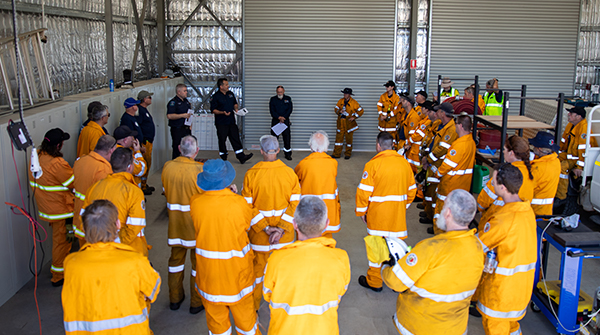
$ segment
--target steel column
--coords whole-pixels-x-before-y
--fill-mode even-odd
[[[106,40],[107,64],[107,81],[115,78],[114,67],[114,55],[113,32],[113,25],[112,4],[112,0],[105,0],[105,18]]]
[[[410,35],[409,57],[409,61],[417,58],[417,45],[418,29],[417,25],[418,21],[418,12],[419,0],[411,0],[411,12]],[[416,88],[416,69],[410,69],[410,62],[409,65],[409,70],[408,95],[414,95]]]
[[[158,68],[159,76],[165,71],[166,59],[166,43],[165,38],[166,34],[165,23],[165,0],[156,0],[157,10],[157,27],[158,61]]]

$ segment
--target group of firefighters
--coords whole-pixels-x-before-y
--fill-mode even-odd
[[[377,154],[366,164],[357,188],[355,213],[366,224],[368,235],[384,238],[407,238],[406,212],[412,202],[419,202],[421,223],[434,223],[428,230],[434,237],[421,241],[403,257],[377,261],[369,259],[368,272],[358,278],[359,285],[380,293],[384,282],[399,294],[394,324],[400,334],[432,334],[443,328],[448,334],[466,334],[469,313],[481,315],[486,334],[520,334],[519,321],[524,315],[532,292],[536,260],[535,215],[552,214],[555,197],[568,208],[570,197],[576,196],[585,154],[586,111],[578,106],[569,110],[569,122],[559,147],[548,132],[540,132],[529,141],[516,135],[509,137],[503,150],[507,163],[498,165],[476,201],[470,193],[476,148],[471,132],[472,123],[470,115],[455,115],[451,104],[429,102],[424,91],[414,97],[397,95],[392,80],[378,103],[380,132],[376,141]],[[352,131],[363,112],[348,87],[334,110],[339,115],[334,154],[328,156],[329,140],[327,133],[317,130],[309,139],[310,154],[292,169],[277,158],[280,151],[278,139],[270,134],[260,138],[261,161],[247,171],[240,192],[233,183],[236,173],[230,162],[221,159],[197,162],[198,146],[195,136],[184,136],[177,148],[182,155],[164,164],[161,177],[169,215],[168,242],[172,252],[168,262],[168,280],[170,308],[177,311],[185,299],[184,285],[186,255],[190,251],[190,313],[195,314],[205,310],[209,334],[233,334],[230,311],[238,334],[260,334],[257,312],[263,299],[271,306],[270,334],[339,333],[337,309],[350,281],[349,255],[337,247],[332,235],[341,229],[340,197],[336,180],[343,139],[347,141],[345,156],[351,156]],[[29,174],[41,218],[51,223],[53,234],[52,285],[63,286],[64,325],[67,333],[114,331],[133,334],[151,333],[148,321],[150,306],[160,291],[160,277],[147,260],[149,247],[145,237],[146,207],[141,177],[147,176],[148,166],[137,131],[122,124],[110,137],[103,127],[110,116],[107,106],[93,105],[78,142],[78,158],[72,169],[62,157],[61,148],[70,135],[57,128],[47,132],[40,148],[41,175]],[[136,117],[134,107],[145,100],[126,99],[124,113]],[[80,251],[68,255],[75,237],[79,238]],[[474,217],[478,209],[482,216],[475,231]]]

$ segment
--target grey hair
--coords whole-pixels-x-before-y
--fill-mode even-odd
[[[330,144],[328,136],[326,132],[322,130],[316,130],[311,136],[308,143],[310,148],[312,152],[326,152],[328,149],[329,144]]]
[[[195,157],[190,157],[195,154],[198,147],[197,143],[197,139],[193,136],[192,135],[188,135],[184,137],[183,137],[180,144],[180,150],[182,155],[186,157],[193,158]]]
[[[260,146],[263,151],[267,154],[275,154],[279,148],[279,143],[276,137],[271,135],[263,135],[260,139]]]
[[[475,198],[468,192],[464,190],[460,189],[456,189],[451,192],[447,197],[444,204],[444,210],[448,208],[451,212],[452,217],[455,223],[461,226],[466,227],[468,226],[475,216],[477,208],[477,204]]]
[[[92,109],[91,120],[97,122],[95,121],[100,121],[104,116],[108,115],[108,106],[104,105],[97,105]]]
[[[305,196],[300,201],[294,213],[294,220],[300,232],[310,238],[321,236],[322,232],[325,230],[327,223],[327,208],[323,200],[316,196]]]

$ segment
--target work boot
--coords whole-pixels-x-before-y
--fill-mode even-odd
[[[423,203],[421,202],[422,203],[419,203],[415,206],[419,209],[424,209],[425,207]]]
[[[359,284],[364,287],[372,290],[376,292],[380,292],[382,291],[382,287],[376,288],[370,286],[367,281],[366,276],[362,275],[361,275],[358,280]]]
[[[419,222],[425,224],[429,224],[433,223],[433,220],[426,217],[423,217],[419,219]]]
[[[420,212],[419,215],[420,218],[426,218],[427,216],[427,214],[423,211],[424,212]]]
[[[350,158],[350,156],[345,156],[344,158],[345,160],[349,160]]]
[[[56,282],[51,282],[52,286],[55,287],[59,287],[63,286],[64,282],[64,279],[62,279]]]
[[[475,317],[480,318],[481,318],[482,315],[481,314],[477,309],[476,307],[476,303],[475,302],[471,302],[469,308],[469,314]]]
[[[170,309],[173,310],[178,310],[180,307],[185,298],[185,293],[182,298],[179,302],[175,303],[170,303]]]
[[[150,190],[152,192],[154,192],[156,190],[155,187],[147,185],[146,188]]]
[[[332,154],[331,157],[335,159],[339,159],[340,157],[341,156],[336,156]]]
[[[286,160],[292,160],[292,157],[291,152],[289,153],[286,152],[284,155]]]
[[[427,233],[430,234],[434,235],[432,234],[434,234],[434,230],[433,227],[428,227],[427,229]]]
[[[413,201],[413,203],[422,203],[423,199],[419,197],[415,197]]]
[[[577,201],[577,196],[567,196],[565,206],[562,214],[565,216],[570,216],[578,212],[579,210],[579,205]]]
[[[144,195],[152,195],[153,192],[151,192],[153,191],[149,189],[151,188],[146,188],[142,190]]]
[[[189,312],[191,314],[197,314],[206,309],[205,308],[202,304],[201,306],[195,307],[191,307],[190,305]]]
[[[239,158],[240,164],[244,164],[247,161],[252,157],[253,157],[253,153],[249,153],[251,154],[245,154],[241,157]]]
[[[226,154],[222,155],[220,155],[220,157],[223,161],[227,161],[227,159],[228,155]]]

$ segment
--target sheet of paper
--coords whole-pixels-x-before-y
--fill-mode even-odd
[[[278,136],[284,131],[288,128],[286,124],[285,126],[285,123],[278,123],[271,128],[274,133]]]
[[[191,114],[192,116],[186,119],[184,123],[185,126],[191,126],[193,121],[192,117],[194,113],[194,110],[193,109],[189,109],[188,112],[188,114]]]
[[[244,115],[248,114],[248,110],[245,108],[243,108],[234,113],[239,116],[246,116]]]

